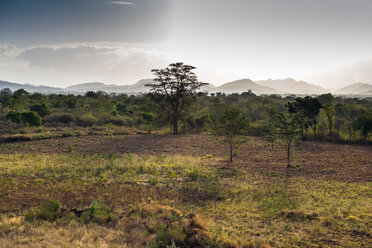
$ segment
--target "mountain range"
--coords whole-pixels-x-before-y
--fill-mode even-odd
[[[341,94],[356,95],[372,95],[372,85],[359,82],[342,88],[336,91],[337,94]]]
[[[291,78],[281,79],[272,80],[272,79],[257,81],[255,82],[249,79],[243,79],[229,82],[217,87],[211,84],[206,85],[201,88],[201,91],[206,91],[210,93],[222,92],[223,93],[241,93],[250,90],[257,95],[270,94],[275,94],[286,95],[290,94],[303,95],[310,95],[328,93],[332,93],[338,95],[347,95],[372,96],[372,85],[364,83],[357,83],[338,89],[331,90],[303,81],[297,81]],[[46,94],[56,93],[57,94],[83,94],[87,91],[103,91],[109,93],[117,93],[136,94],[149,92],[149,88],[145,86],[145,85],[154,81],[151,79],[143,79],[132,85],[125,85],[105,84],[100,82],[86,83],[73,85],[65,88],[58,88],[41,85],[21,84],[4,81],[0,81],[0,89],[8,88],[14,91],[22,88],[30,92],[38,92]]]
[[[256,83],[260,85],[272,88],[281,92],[293,94],[321,94],[329,92],[330,91],[326,89],[303,81],[297,81],[291,78],[287,78],[287,79],[278,80],[274,80],[270,79],[263,81],[257,81]]]

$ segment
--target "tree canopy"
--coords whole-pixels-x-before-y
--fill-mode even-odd
[[[181,63],[174,63],[163,69],[156,69],[152,70],[156,78],[154,79],[155,83],[146,84],[147,87],[151,87],[151,96],[156,99],[158,103],[163,103],[162,105],[166,111],[170,111],[170,117],[173,127],[173,133],[178,135],[178,124],[182,113],[187,110],[187,108],[191,103],[190,97],[195,95],[198,89],[206,84],[198,81],[197,77],[193,71],[195,67]]]

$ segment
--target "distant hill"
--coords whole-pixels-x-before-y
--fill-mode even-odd
[[[58,88],[46,86],[38,86],[26,84],[22,84],[9,82],[5,81],[0,81],[0,89],[8,88],[14,91],[22,88],[31,93],[38,92],[47,94],[58,93],[62,93],[69,94],[67,93],[76,94],[83,94],[88,91],[103,91],[107,93],[132,93],[136,94],[149,92],[150,88],[144,85],[155,82],[151,79],[143,79],[132,85],[124,85],[106,84],[99,82],[95,82],[78,84],[74,85],[64,88]],[[202,87],[200,91],[210,91],[216,88],[214,85],[209,84]]]
[[[361,83],[355,83],[342,88],[336,91],[336,94],[341,94],[358,95],[372,95],[372,86],[371,84]]]
[[[278,80],[267,79],[269,80],[256,81],[257,84],[264,86],[266,86],[279,91],[288,93],[293,94],[320,94],[330,92],[325,89],[319,86],[314,85],[306,82],[304,81],[297,81],[291,78],[286,78],[288,79],[281,79],[283,80],[277,79]]]
[[[273,89],[269,87],[260,85],[256,83],[249,79],[243,79],[224,84],[216,88],[214,91],[218,92],[231,93],[240,93],[245,92],[249,90],[256,94],[277,94],[284,93],[280,91]]]
[[[65,91],[73,93],[84,93],[87,91],[103,91],[107,93],[135,93],[148,92],[149,88],[145,86],[145,85],[154,81],[150,79],[143,79],[133,85],[116,85],[112,84],[108,85],[103,83],[98,82],[90,83],[79,84],[70,86],[64,89]]]
[[[367,91],[363,94],[370,96],[372,96],[372,90],[368,90],[370,91]]]
[[[203,91],[210,92],[216,92],[217,87],[211,84],[209,84],[202,86],[200,89],[200,91],[205,92]]]
[[[23,84],[15,83],[4,81],[0,81],[0,90],[6,88],[8,88],[14,91],[21,89],[23,89],[27,91],[32,93],[36,92],[48,94],[51,93],[58,93],[63,91],[63,89],[62,88],[58,88],[40,85],[41,86],[37,86],[29,84]]]
[[[153,79],[143,79],[132,85],[115,85],[113,84],[107,85],[103,83],[98,82],[92,83],[87,83],[70,86],[64,89],[65,91],[73,93],[79,93],[81,94],[86,92],[87,91],[103,91],[107,93],[145,93],[150,91],[150,88],[145,86],[148,84],[154,83]],[[206,91],[210,92],[217,88],[213,85],[209,84],[202,87],[200,91]]]
[[[254,82],[249,79],[242,79],[227,83],[217,87],[211,84],[206,85],[201,88],[200,91],[206,91],[210,93],[220,92],[228,94],[231,93],[241,93],[250,90],[254,93],[259,95],[266,94],[299,94],[303,95],[310,94],[320,94],[330,92],[330,91],[318,86],[302,81],[297,81],[288,77],[288,79],[278,80],[266,80]],[[0,81],[0,90],[4,88],[9,88],[14,91],[22,88],[31,93],[38,92],[46,94],[83,94],[88,91],[103,91],[107,93],[119,93],[136,94],[149,92],[150,88],[145,86],[146,84],[153,83],[153,79],[143,79],[132,85],[124,85],[106,84],[99,82],[86,83],[73,85],[65,88],[52,87],[41,85],[21,84],[4,81]],[[372,84],[356,83],[337,90],[333,90],[332,93],[343,95],[349,95],[372,96]]]
[[[73,85],[68,87],[64,88],[65,91],[72,92],[80,92],[93,91],[97,91],[106,89],[110,89],[112,87],[118,87],[114,85],[110,86],[103,83],[97,82],[93,82],[91,83],[86,83]]]

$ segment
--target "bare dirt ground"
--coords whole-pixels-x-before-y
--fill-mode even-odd
[[[13,153],[75,153],[79,154],[102,153],[129,153],[154,155],[159,154],[177,154],[201,156],[209,155],[223,157],[217,166],[226,167],[235,167],[254,174],[277,174],[284,173],[286,164],[286,156],[285,149],[278,144],[273,148],[260,138],[251,137],[249,141],[238,146],[238,152],[233,163],[227,162],[228,148],[223,141],[207,135],[183,135],[177,136],[149,134],[139,134],[135,135],[95,136],[72,137],[12,143],[0,146],[0,153],[6,154]],[[319,179],[353,182],[361,182],[372,181],[372,146],[350,145],[304,141],[293,153],[293,165],[298,165],[302,169],[291,168],[291,175]]]

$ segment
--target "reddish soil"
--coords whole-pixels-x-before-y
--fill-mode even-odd
[[[178,154],[202,156],[209,154],[216,156],[228,157],[228,147],[221,141],[207,135],[184,135],[180,136],[140,134],[138,135],[94,136],[74,137],[13,143],[0,146],[0,153],[85,153],[111,153],[164,154]],[[295,149],[293,156],[293,165],[301,165],[302,169],[291,168],[292,176],[302,176],[311,178],[352,182],[361,182],[372,181],[372,146],[350,145],[316,142],[303,142],[301,146]],[[278,145],[274,148],[267,144],[261,138],[251,137],[250,141],[237,147],[239,151],[233,164],[221,159],[220,166],[227,167],[233,166],[251,173],[268,174],[284,173],[286,164],[286,154],[284,149]]]

